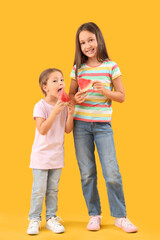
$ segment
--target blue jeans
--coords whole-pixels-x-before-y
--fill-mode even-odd
[[[114,143],[113,136],[113,132],[111,128],[111,123],[91,122],[86,122],[75,120],[74,123],[74,131],[73,129],[75,147],[77,159],[81,175],[81,179],[83,194],[88,208],[88,212],[90,216],[97,215],[101,215],[101,209],[100,200],[97,187],[97,173],[95,159],[94,150],[96,145],[100,160],[102,168],[103,174],[106,184],[108,195],[110,209],[112,217],[126,217],[126,209],[124,196],[122,183],[121,176],[117,162]]]
[[[31,202],[31,206],[29,214],[29,219],[31,219],[35,218],[41,220],[41,216],[42,208],[44,198],[45,196],[46,212],[46,220],[54,216],[56,216],[57,208],[57,202],[58,186],[62,169],[60,168],[58,169],[53,169],[45,170],[37,169],[33,169],[33,182],[32,191]]]

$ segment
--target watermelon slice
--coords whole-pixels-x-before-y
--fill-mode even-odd
[[[80,90],[84,92],[85,92],[92,87],[93,83],[92,84],[92,80],[82,78],[78,78],[78,82]]]
[[[71,101],[71,100],[67,94],[64,89],[62,89],[59,96],[59,100],[60,100],[66,104],[64,105],[68,105],[68,102]]]

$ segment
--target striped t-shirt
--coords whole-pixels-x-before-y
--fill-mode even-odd
[[[112,106],[111,108],[112,101],[103,95],[97,92],[91,87],[87,92],[87,96],[85,101],[82,103],[75,106],[74,119],[77,120],[85,121],[90,122],[109,122],[111,121],[112,111]],[[98,66],[94,67],[89,66],[85,63],[81,65],[81,67],[78,71],[77,76],[81,78],[89,79],[93,81],[99,81],[103,83],[106,89],[113,90],[112,78],[113,79],[114,79],[121,75],[120,69],[119,68],[115,62],[108,60],[106,60]],[[76,65],[74,65],[74,66],[71,73],[71,78],[75,80],[75,75]]]

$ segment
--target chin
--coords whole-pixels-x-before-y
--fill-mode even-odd
[[[58,94],[56,95],[52,95],[53,100],[54,99],[58,99],[59,95]]]

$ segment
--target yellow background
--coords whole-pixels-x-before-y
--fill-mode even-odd
[[[158,235],[160,209],[159,205],[160,201],[159,189],[160,177],[160,168],[159,140],[160,130],[159,125],[160,121],[159,112],[159,90],[160,86],[159,73],[160,40],[159,35],[159,0],[150,1],[138,0],[133,1],[121,0],[109,1],[105,0],[97,1],[55,1],[48,0],[44,1],[36,0],[21,1],[15,0],[1,3],[0,11],[1,25],[0,31],[1,81],[1,130],[1,134],[0,199],[0,240],[11,239],[30,239],[26,234],[30,204],[32,181],[32,172],[29,168],[30,154],[35,132],[35,123],[32,117],[33,107],[43,96],[38,84],[39,74],[48,67],[56,67],[61,69],[64,74],[67,93],[70,85],[70,74],[73,64],[75,49],[75,35],[78,28],[82,23],[92,21],[100,27],[104,37],[110,58],[118,64],[121,70],[126,96],[126,100],[123,104],[113,103],[113,117],[112,124],[118,161],[122,177],[127,208],[128,216],[139,228],[139,233],[127,235],[113,226],[113,220],[110,216],[107,194],[97,153],[98,179],[98,184],[101,201],[103,220],[102,230],[96,233],[87,232],[85,228],[88,220],[87,209],[82,194],[79,171],[76,160],[72,134],[65,136],[65,166],[63,170],[59,188],[58,214],[65,220],[66,234],[56,236],[45,229],[44,208],[43,213],[42,232],[35,238],[42,239],[116,239],[157,239]]]

